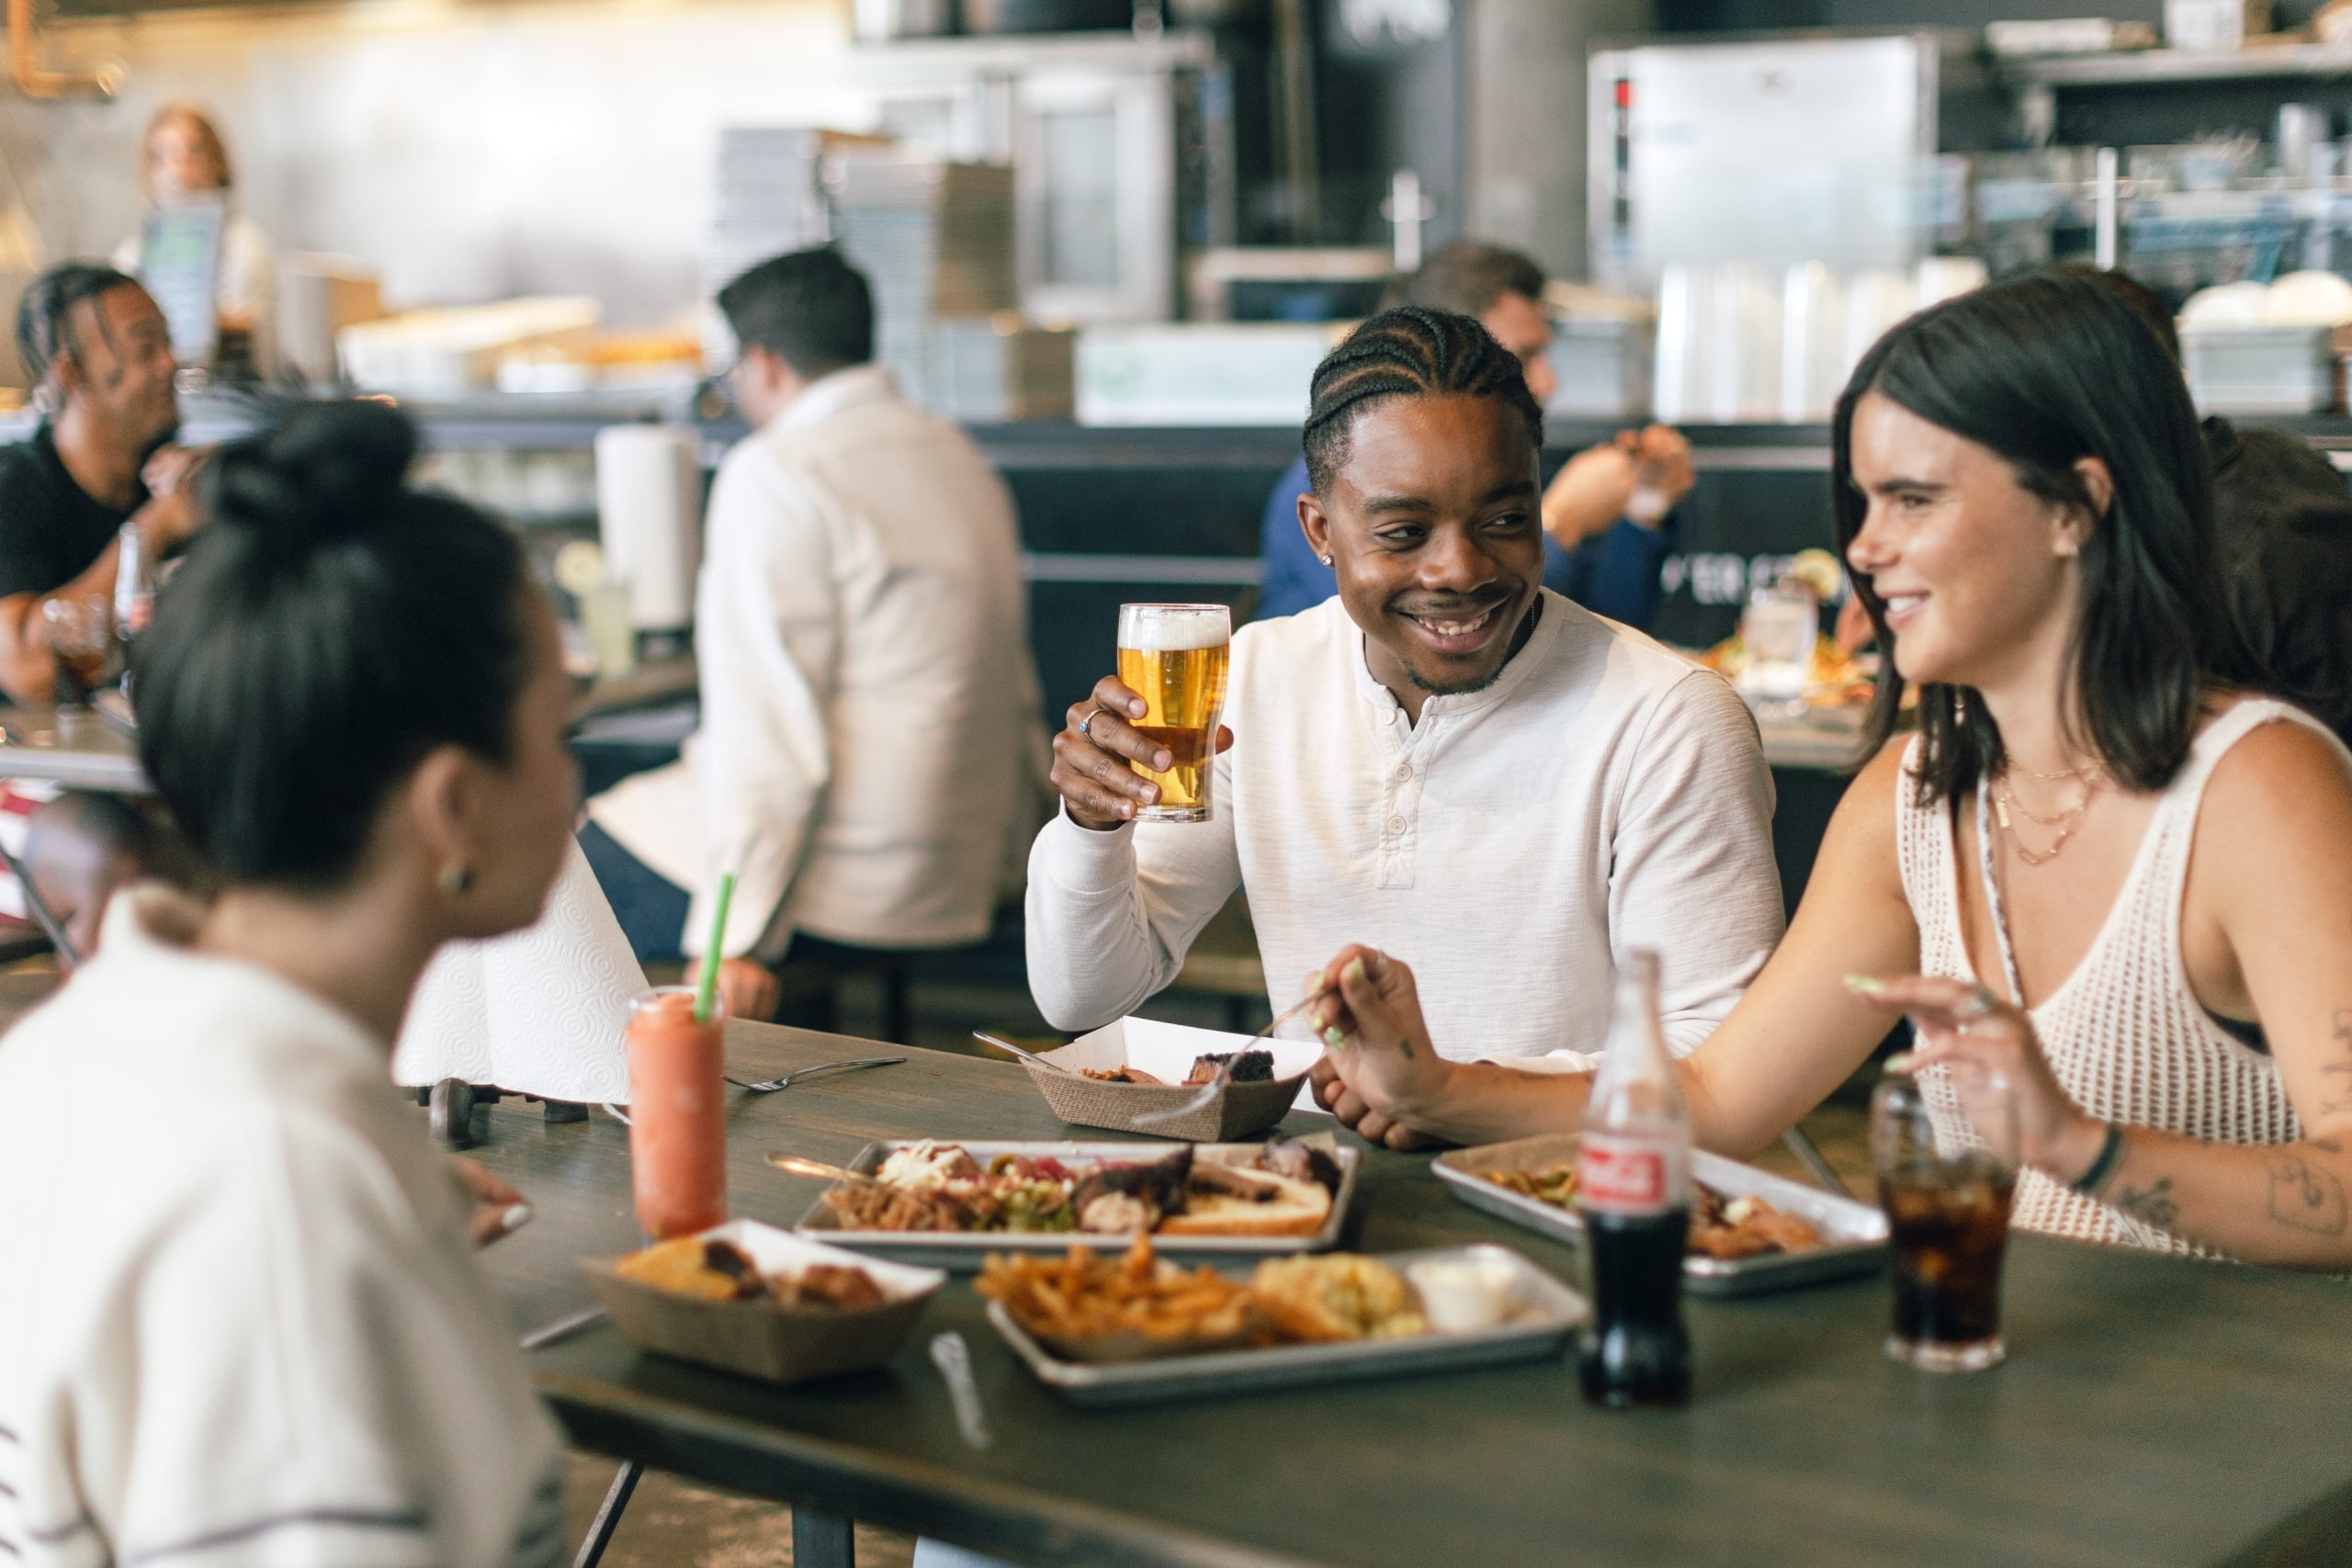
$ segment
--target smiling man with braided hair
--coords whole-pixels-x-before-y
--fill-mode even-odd
[[[1301,615],[1247,626],[1236,635],[1214,821],[1192,826],[1133,821],[1155,792],[1130,764],[1165,765],[1163,753],[1128,723],[1142,704],[1113,677],[1070,710],[1055,749],[1062,809],[1033,846],[1028,897],[1029,970],[1039,1007],[1060,1028],[1092,1028],[1128,1010],[1172,980],[1193,937],[1238,886],[1247,886],[1275,1009],[1297,999],[1300,979],[1340,941],[1363,940],[1414,957],[1428,1007],[1468,1055],[1513,1059],[1598,1046],[1608,1023],[1611,964],[1632,947],[1662,951],[1667,1038],[1686,1053],[1724,1016],[1779,939],[1782,917],[1769,831],[1772,795],[1753,721],[1726,683],[1649,640],[1544,588],[1537,465],[1543,419],[1517,361],[1473,318],[1408,306],[1371,318],[1318,367],[1303,442],[1312,488],[1301,513],[1309,542],[1336,570],[1339,595]]]

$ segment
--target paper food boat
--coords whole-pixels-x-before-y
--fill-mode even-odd
[[[617,1272],[617,1259],[582,1259],[582,1271],[621,1335],[641,1348],[779,1383],[794,1382],[881,1366],[895,1355],[946,1276],[940,1270],[871,1258],[753,1221],[736,1219],[701,1235],[731,1242],[749,1257],[763,1274],[789,1273],[818,1262],[855,1267],[871,1275],[888,1298],[881,1305],[853,1311],[783,1304],[772,1300],[721,1302],[697,1300],[630,1280]]]
[[[1236,1141],[1272,1127],[1302,1098],[1303,1080],[1322,1048],[1313,1042],[1264,1039],[1131,1017],[1118,1020],[1043,1056],[1069,1071],[1057,1072],[1025,1062],[1022,1064],[1050,1107],[1064,1122],[1170,1139],[1210,1143]],[[1198,1096],[1201,1086],[1182,1083],[1199,1055],[1262,1048],[1272,1052],[1274,1078],[1270,1082],[1229,1082],[1215,1100],[1176,1121],[1137,1123],[1136,1117],[1182,1108]],[[1108,1083],[1078,1076],[1081,1069],[1109,1070],[1132,1066],[1163,1081],[1156,1085]]]

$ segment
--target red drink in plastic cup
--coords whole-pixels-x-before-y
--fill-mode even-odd
[[[664,987],[640,994],[633,1002],[626,1034],[630,1086],[630,1145],[636,1215],[642,1232],[656,1240],[698,1232],[722,1224],[728,1215],[723,1082],[723,1009],[715,1003],[710,1020],[698,1022],[694,1016],[695,994],[691,987]]]

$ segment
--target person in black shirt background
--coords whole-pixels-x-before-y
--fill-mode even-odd
[[[2231,626],[2262,688],[2298,703],[2352,745],[2352,489],[2327,456],[2293,433],[2271,428],[2238,428],[2224,417],[2203,418],[2199,433],[2212,479],[2217,570]],[[2183,357],[2175,318],[2160,296],[2122,273],[2072,263],[2046,269],[2052,275],[2086,277],[2103,286],[2134,310],[2177,363]]]
[[[45,704],[53,694],[54,672],[43,602],[51,598],[107,602],[114,590],[119,525],[131,520],[157,559],[185,540],[198,523],[190,489],[197,456],[169,445],[178,424],[170,337],[161,310],[138,281],[108,267],[70,262],[48,270],[28,288],[17,312],[17,340],[43,420],[30,441],[0,452],[0,690],[20,704]]]

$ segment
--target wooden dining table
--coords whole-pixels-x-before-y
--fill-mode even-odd
[[[989,1326],[967,1278],[950,1281],[893,1362],[875,1371],[784,1388],[639,1351],[601,1322],[531,1355],[537,1383],[575,1446],[794,1506],[804,1568],[848,1562],[850,1519],[930,1535],[1022,1562],[1219,1568],[1283,1565],[1580,1564],[2030,1565],[2309,1564],[2352,1557],[2352,1289],[2336,1280],[2018,1235],[2004,1286],[2008,1363],[1978,1375],[1939,1378],[1884,1357],[1890,1287],[1878,1277],[1742,1300],[1689,1300],[1697,1386],[1687,1408],[1623,1414],[1585,1404],[1569,1358],[1500,1369],[1114,1411],[1074,1408],[1033,1380]],[[1015,1066],[914,1048],[904,1064],[733,1100],[729,1112],[729,1200],[735,1214],[790,1226],[824,1187],[766,1165],[772,1149],[842,1162],[884,1137],[1100,1138],[1059,1123]],[[535,1221],[483,1255],[521,1329],[560,1319],[592,1303],[577,1261],[634,1247],[626,1127],[605,1114],[553,1126],[509,1100],[481,1112],[479,1156],[529,1196]],[[1430,1174],[1428,1156],[1367,1149],[1349,1247],[1374,1253],[1476,1241],[1503,1244],[1571,1282],[1580,1277],[1576,1251],[1463,1206]],[[729,1027],[729,1072],[749,1081],[876,1051],[872,1043],[739,1022]],[[925,1345],[950,1328],[967,1340],[994,1446],[967,1447]],[[1295,1112],[1294,1131],[1330,1123]]]

